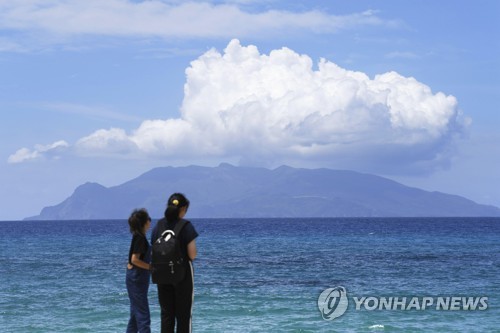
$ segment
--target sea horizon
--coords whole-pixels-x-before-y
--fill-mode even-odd
[[[373,216],[375,217],[367,216],[327,216],[323,217],[319,216],[288,217],[284,216],[270,216],[266,217],[254,216],[249,216],[247,217],[185,217],[189,220],[250,220],[254,219],[271,220],[292,220],[315,219],[324,219],[333,220],[337,219],[354,220],[362,220],[366,219],[377,220],[400,219],[419,219],[423,220],[428,219],[495,219],[500,221],[500,216]],[[79,219],[32,219],[29,217],[21,219],[12,219],[0,220],[0,222],[29,222],[52,221],[54,222],[63,221],[126,221],[128,217],[118,218],[101,218]],[[161,219],[163,217],[158,217],[152,216],[153,222]]]

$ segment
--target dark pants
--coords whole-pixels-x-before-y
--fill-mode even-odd
[[[127,269],[126,278],[126,284],[130,302],[130,317],[127,328],[127,333],[151,333],[150,326],[151,325],[150,318],[150,313],[148,299],[149,280],[150,276],[148,271],[135,267],[132,269]]]
[[[175,324],[177,324],[177,333],[190,333],[192,328],[191,325],[191,318],[194,293],[193,274],[193,268],[190,261],[184,280],[175,286],[158,284],[158,292],[159,302],[161,309],[161,333],[173,333],[174,331]]]

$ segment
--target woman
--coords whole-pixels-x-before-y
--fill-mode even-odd
[[[192,261],[196,258],[197,250],[195,240],[198,235],[194,227],[190,222],[183,219],[186,214],[189,207],[189,201],[182,193],[174,193],[169,198],[164,218],[159,220],[152,232],[152,243],[154,244],[165,230],[174,230],[176,225],[181,221],[187,222],[176,237],[180,242],[180,248],[186,267],[186,273],[182,281],[176,284],[157,284],[159,301],[161,309],[161,333],[167,333],[174,332],[175,325],[177,328],[177,333],[191,332],[191,320],[194,291],[194,285]]]
[[[130,317],[127,328],[127,333],[150,333],[150,313],[148,299],[148,294],[150,274],[150,246],[146,237],[146,233],[149,229],[151,224],[151,218],[144,208],[139,210],[134,210],[128,220],[130,231],[133,235],[129,251],[128,262],[126,276],[126,284],[130,302]]]

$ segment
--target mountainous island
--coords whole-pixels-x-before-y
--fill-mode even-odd
[[[126,219],[134,208],[146,207],[154,218],[162,216],[168,196],[174,192],[181,192],[187,195],[191,202],[189,218],[292,217],[441,217],[500,216],[500,208],[476,203],[463,197],[437,192],[431,192],[406,186],[383,177],[350,171],[325,169],[303,169],[284,166],[272,170],[264,168],[238,167],[227,164],[222,164],[217,167],[188,166],[184,167],[162,167],[153,169],[136,178],[117,186],[105,187],[96,183],[87,183],[78,187],[71,196],[59,204],[43,208],[40,215],[28,218],[32,220],[109,219]]]

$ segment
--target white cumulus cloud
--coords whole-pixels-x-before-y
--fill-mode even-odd
[[[79,153],[87,155],[116,155],[132,157],[195,160],[205,157],[257,165],[296,164],[360,169],[382,172],[428,171],[447,163],[452,155],[454,143],[468,124],[461,118],[456,98],[442,93],[433,93],[429,87],[413,78],[404,77],[395,72],[384,73],[371,78],[363,73],[344,69],[332,62],[322,59],[316,66],[309,56],[297,53],[287,48],[274,50],[268,54],[261,54],[255,45],[242,46],[238,40],[232,40],[222,54],[213,48],[192,62],[186,70],[185,94],[179,118],[163,120],[146,120],[130,134],[121,129],[99,130],[78,141],[72,148]],[[34,153],[18,151],[19,155]]]

